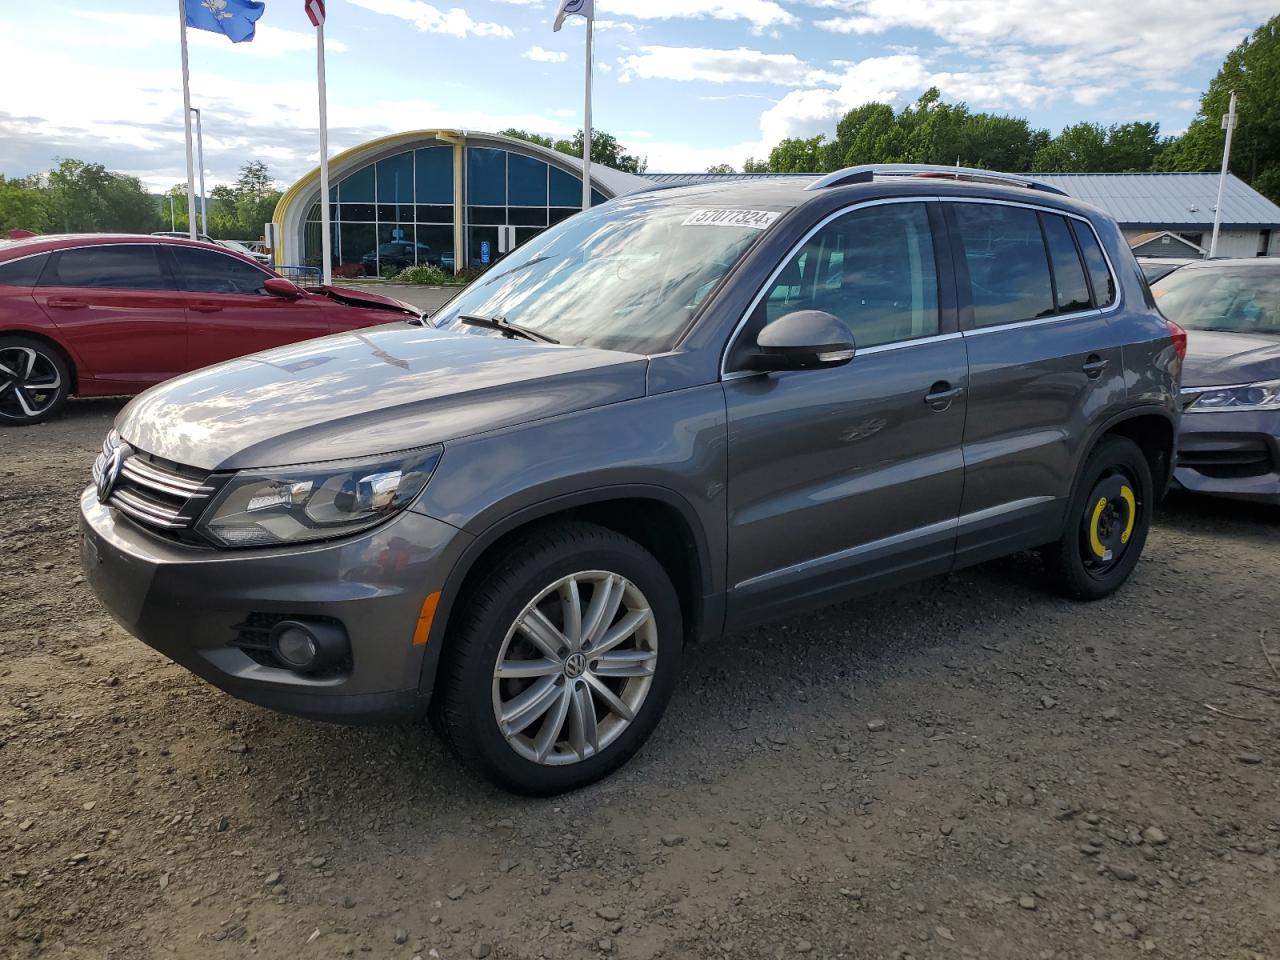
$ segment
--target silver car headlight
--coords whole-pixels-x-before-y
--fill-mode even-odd
[[[1280,379],[1243,385],[1197,388],[1187,391],[1198,394],[1193,402],[1186,408],[1187,412],[1246,411],[1280,410]]]
[[[199,522],[198,529],[214,542],[227,547],[257,547],[293,544],[348,535],[373,527],[406,508],[424,489],[442,454],[441,445],[367,459],[315,463],[276,468],[247,470],[233,476],[219,492]]]

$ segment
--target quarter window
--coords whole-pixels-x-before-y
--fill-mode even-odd
[[[1089,287],[1070,227],[1064,217],[1052,214],[1041,214],[1041,220],[1053,270],[1057,311],[1064,313],[1089,309],[1091,305]]]
[[[1094,231],[1082,221],[1072,220],[1071,225],[1085,259],[1092,285],[1095,307],[1106,307],[1116,300],[1116,286]]]
[[[47,255],[35,255],[7,263],[0,263],[0,285],[5,286],[30,287],[34,286],[47,259]]]
[[[192,247],[174,246],[170,248],[177,265],[181,289],[191,292],[229,294],[266,295],[262,285],[272,275],[237,258],[212,251]]]
[[[1036,212],[1022,207],[975,203],[958,203],[953,205],[956,226],[968,270],[975,326],[980,328],[1049,316],[1056,312],[1044,241]]]
[[[783,268],[762,303],[764,324],[797,310],[821,310],[836,316],[852,331],[856,346],[867,347],[939,334],[940,328],[937,272],[932,233],[926,208],[918,202],[870,207],[848,213],[819,230]]]
[[[107,288],[152,290],[174,288],[168,272],[160,262],[157,244],[113,244],[67,250],[54,254],[50,265],[41,278],[40,285],[82,288]]]

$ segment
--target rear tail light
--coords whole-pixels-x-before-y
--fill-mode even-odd
[[[1186,331],[1174,322],[1166,319],[1165,321],[1171,338],[1173,346],[1178,356],[1180,361],[1185,360],[1187,352],[1187,335]]]

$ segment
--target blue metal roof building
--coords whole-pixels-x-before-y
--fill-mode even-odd
[[[1028,178],[1047,183],[1114,216],[1131,242],[1150,238],[1153,232],[1169,231],[1200,247],[1208,249],[1217,198],[1219,175],[1215,173],[1152,173],[1025,174]],[[1222,226],[1219,241],[1219,256],[1247,257],[1262,255],[1280,256],[1280,207],[1229,173],[1224,194]],[[646,174],[646,179],[659,184],[692,183],[773,178],[812,178],[817,174],[701,174]],[[1178,250],[1177,255],[1186,255],[1187,250]]]

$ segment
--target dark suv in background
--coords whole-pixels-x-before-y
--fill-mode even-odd
[[[124,627],[204,678],[247,701],[329,720],[412,718],[427,713],[462,757],[504,788],[541,795],[581,786],[618,768],[652,732],[676,683],[683,647],[767,620],[1025,549],[1040,548],[1053,585],[1072,597],[1097,600],[1120,587],[1140,559],[1154,504],[1169,482],[1185,336],[1161,316],[1114,221],[1038,183],[961,169],[881,167],[848,169],[812,182],[749,182],[659,190],[614,201],[565,221],[513,252],[428,323],[401,323],[263,353],[182,377],[139,396],[119,415],[81,501],[84,565],[98,594]]]

